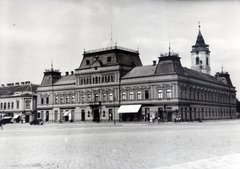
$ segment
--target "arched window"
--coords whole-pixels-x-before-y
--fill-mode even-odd
[[[196,65],[199,65],[199,57],[196,57]]]

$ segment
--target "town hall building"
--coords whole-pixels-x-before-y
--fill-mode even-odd
[[[110,121],[114,120],[121,121],[148,121],[158,119],[165,122],[170,121],[174,121],[177,117],[184,121],[206,120],[213,119],[227,119],[236,118],[236,91],[227,72],[220,71],[214,76],[211,75],[210,59],[210,53],[209,46],[205,42],[199,27],[199,31],[195,45],[192,46],[191,55],[191,69],[182,66],[179,55],[170,51],[165,54],[161,54],[157,61],[153,61],[153,64],[144,66],[140,60],[139,51],[117,46],[112,46],[107,48],[84,51],[82,60],[79,67],[63,76],[59,70],[51,69],[45,71],[41,84],[37,90],[37,117],[50,122],[105,121]]]

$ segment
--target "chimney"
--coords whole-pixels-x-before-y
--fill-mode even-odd
[[[75,74],[74,73],[74,71],[71,71],[71,75]]]
[[[157,65],[156,64],[156,60],[153,60],[153,66]]]
[[[69,73],[69,72],[65,72],[66,74],[67,77]]]

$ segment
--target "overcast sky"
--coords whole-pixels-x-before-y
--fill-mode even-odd
[[[167,52],[170,40],[172,50],[180,55],[182,66],[191,68],[191,46],[195,44],[198,33],[198,22],[201,22],[201,32],[211,52],[210,57],[211,74],[221,71],[223,64],[223,70],[229,72],[231,78],[236,90],[240,90],[240,82],[239,78],[240,68],[240,47],[239,43],[240,39],[240,1],[177,1],[171,0],[167,1],[155,0],[67,0],[0,0],[0,84],[12,83],[26,81],[30,81],[33,83],[40,84],[45,70],[51,68],[51,59],[55,69],[60,69],[63,75],[67,71],[72,71],[79,67],[81,61],[84,48],[88,50],[102,48],[110,46],[111,38],[111,24],[112,26],[112,40],[119,46],[126,47],[132,49],[139,49],[140,55],[143,65],[151,65],[153,60],[158,60],[159,54]],[[236,94],[240,99],[240,93]]]

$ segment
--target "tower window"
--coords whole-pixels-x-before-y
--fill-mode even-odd
[[[196,65],[199,65],[199,57],[196,57]]]
[[[207,56],[206,61],[206,65],[209,65],[209,61]]]

